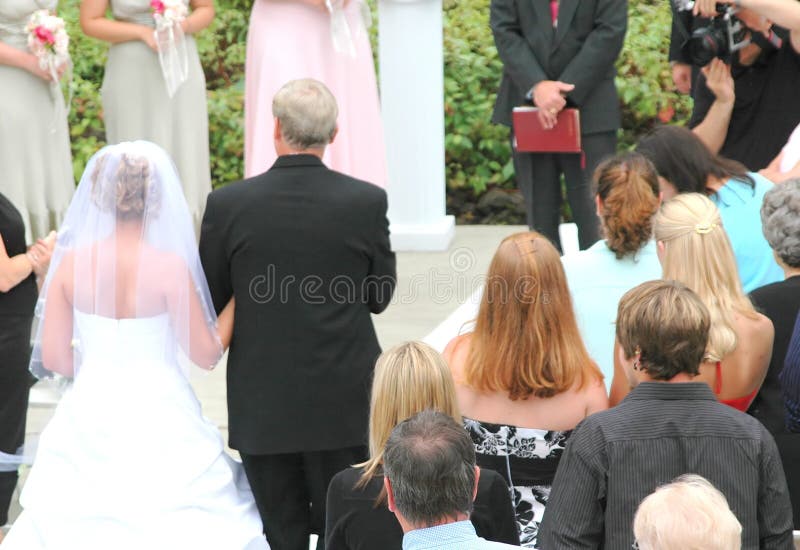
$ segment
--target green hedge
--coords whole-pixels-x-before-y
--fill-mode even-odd
[[[491,112],[502,69],[488,25],[489,0],[444,0],[444,26],[446,156],[448,185],[452,188],[470,188],[479,194],[491,186],[512,187],[513,175],[507,129],[490,124]],[[217,0],[217,16],[212,26],[198,36],[198,46],[207,81],[212,181],[217,187],[240,178],[243,173],[243,101],[245,44],[251,0]],[[623,126],[620,148],[628,148],[640,134],[674,111],[671,120],[681,122],[688,116],[689,100],[672,92],[667,56],[670,15],[666,0],[631,0],[629,26],[624,50],[618,62],[619,76],[617,80],[623,107]],[[78,23],[78,0],[61,0],[61,15],[67,20],[72,39],[74,67],[74,96],[70,120],[75,176],[79,177],[89,156],[105,143],[100,95],[107,45],[82,35]],[[375,52],[376,29],[377,23],[371,32]]]

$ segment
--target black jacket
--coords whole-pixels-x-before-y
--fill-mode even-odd
[[[396,280],[395,255],[390,249],[386,193],[382,189],[328,169],[317,157],[310,155],[281,156],[268,172],[210,193],[200,233],[200,254],[216,310],[220,311],[232,296],[236,298],[234,330],[227,366],[228,403],[230,446],[250,455],[336,449],[365,444],[367,428],[369,387],[374,363],[380,351],[370,314],[383,312],[391,299]]]
[[[568,103],[581,111],[581,133],[586,134],[614,131],[620,127],[620,109],[614,81],[616,73],[615,62],[622,48],[627,27],[627,0],[560,0],[558,27],[554,32],[551,19],[549,0],[491,0],[490,22],[496,46],[504,68],[493,117],[495,123],[511,125],[511,109],[525,103],[525,95],[534,85],[543,80],[559,80],[576,86],[568,96]]]

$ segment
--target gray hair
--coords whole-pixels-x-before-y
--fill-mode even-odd
[[[800,179],[791,179],[776,185],[765,194],[761,210],[762,229],[765,237],[771,247],[784,264],[793,268],[800,268]]]
[[[464,427],[455,422],[453,418],[445,414],[428,410],[419,413],[395,426],[387,442],[384,455],[384,474],[390,480],[397,510],[415,527],[427,527],[437,524],[443,518],[472,511],[475,482],[475,451],[471,440]]]
[[[337,126],[338,107],[335,99],[325,84],[313,79],[301,79],[288,82],[274,95],[272,106],[272,115],[280,121],[283,139],[291,147],[300,151],[324,147],[330,143],[334,136]]]

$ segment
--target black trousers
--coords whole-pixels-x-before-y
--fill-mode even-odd
[[[599,240],[599,221],[597,217],[592,188],[592,177],[595,169],[602,160],[616,153],[616,132],[606,132],[582,136],[583,157],[579,154],[521,153],[514,151],[513,156],[517,184],[522,192],[526,206],[527,223],[530,228],[539,232],[551,240],[560,251],[561,245],[558,230],[560,219],[562,200],[561,175],[563,174],[566,183],[567,197],[574,221],[578,227],[580,248],[584,250]]]
[[[328,487],[333,476],[340,471],[365,460],[368,456],[366,447],[361,446],[342,449],[269,455],[240,455],[263,523],[265,534],[272,550],[308,550],[310,533],[319,535],[317,550],[324,550],[325,505]]]
[[[28,368],[30,349],[31,319],[27,317],[0,316],[0,451],[13,455],[24,442],[29,389],[35,380],[30,374]],[[18,480],[17,470],[7,472],[0,471],[0,526],[7,524],[9,505]]]

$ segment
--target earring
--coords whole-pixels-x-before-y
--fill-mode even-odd
[[[639,346],[637,346],[634,351],[635,358],[634,361],[633,366],[634,370],[642,370],[640,359],[641,355],[641,350]]]

